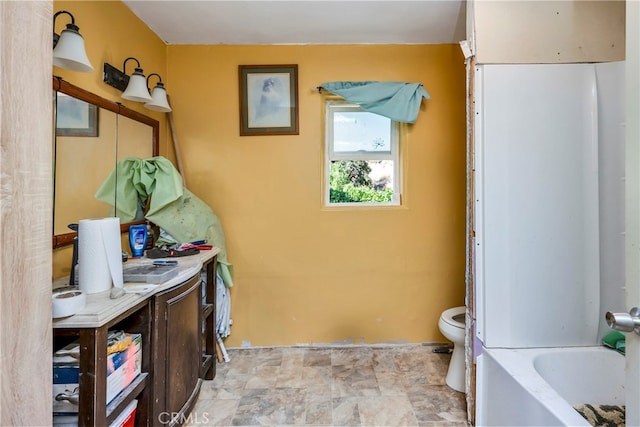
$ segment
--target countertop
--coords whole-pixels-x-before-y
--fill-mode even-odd
[[[176,277],[159,284],[125,283],[124,288],[127,293],[116,299],[110,299],[110,291],[86,295],[86,304],[84,308],[74,315],[62,318],[54,319],[52,323],[54,329],[75,328],[94,328],[102,326],[114,318],[157,293],[171,288],[191,278],[200,272],[204,264],[220,252],[220,248],[214,247],[210,250],[201,250],[198,254],[189,256],[169,258],[178,262],[179,271]],[[154,259],[143,257],[129,260],[124,264],[124,268],[134,265],[152,264]],[[68,277],[54,281],[53,290],[68,283]]]

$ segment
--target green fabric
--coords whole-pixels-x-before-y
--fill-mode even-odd
[[[140,206],[144,206],[149,195],[153,194],[148,214],[154,213],[181,196],[183,191],[182,177],[169,160],[160,156],[144,160],[139,158],[129,157],[120,161],[95,195],[97,199],[114,206],[115,214],[124,222],[130,222],[139,217]],[[117,199],[114,205],[114,188]]]
[[[114,207],[114,214],[120,218],[122,222],[129,222],[135,219],[141,210],[141,206],[145,206],[148,197],[152,195],[148,212],[144,217],[164,230],[180,243],[186,243],[204,239],[221,250],[218,256],[218,271],[227,287],[233,286],[232,268],[227,259],[225,237],[220,221],[209,206],[183,186],[181,176],[170,161],[163,157],[154,157],[146,160],[130,157],[117,163],[115,168],[95,195],[96,198]],[[114,193],[118,195],[114,205]]]
[[[410,123],[415,123],[422,102],[422,98],[429,99],[430,95],[426,91],[421,83],[387,82],[366,81],[362,82],[342,82],[338,81],[322,83],[320,87],[330,92],[341,96],[346,100],[357,104],[366,111],[378,114],[399,122]]]
[[[152,213],[150,208],[146,218],[162,228],[180,243],[192,242],[199,240],[205,240],[210,244],[220,248],[221,252],[218,256],[218,271],[227,287],[233,286],[232,273],[231,267],[227,261],[225,239],[221,224],[218,218],[207,205],[185,187],[181,196]],[[151,201],[155,200],[155,193]]]
[[[618,351],[625,355],[626,345],[625,335],[618,331],[613,331],[609,333],[602,339],[603,345]]]

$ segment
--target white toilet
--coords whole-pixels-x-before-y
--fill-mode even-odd
[[[444,336],[454,344],[454,347],[449,366],[446,378],[446,384],[453,389],[460,392],[465,392],[465,313],[466,309],[465,306],[461,306],[448,309],[443,312],[439,320],[439,329]]]

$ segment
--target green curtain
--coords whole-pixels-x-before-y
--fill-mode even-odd
[[[421,106],[422,99],[429,99],[430,95],[426,91],[421,83],[388,82],[366,81],[359,82],[341,81],[321,83],[321,88],[338,95],[349,101],[360,105],[363,110],[387,117],[395,121],[407,123],[415,123]]]

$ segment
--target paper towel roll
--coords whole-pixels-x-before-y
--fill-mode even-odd
[[[121,238],[120,227],[120,221],[118,217],[85,219],[79,221],[78,226],[78,276],[79,288],[87,294],[92,294],[107,291],[113,286],[123,287]]]

